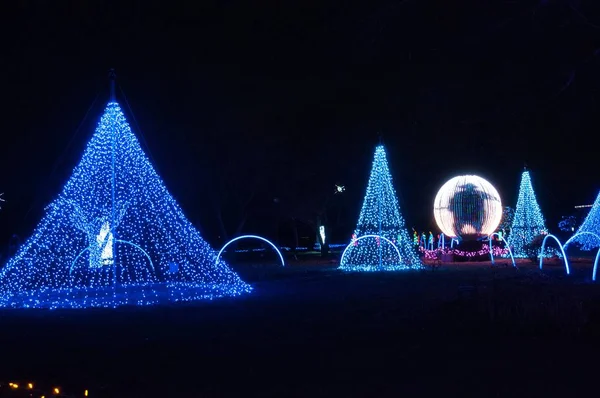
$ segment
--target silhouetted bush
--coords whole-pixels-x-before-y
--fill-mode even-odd
[[[532,241],[524,246],[524,249],[528,259],[534,264],[538,262],[542,244],[543,240],[545,236],[540,234],[535,237]]]

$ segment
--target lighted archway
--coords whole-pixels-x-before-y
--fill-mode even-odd
[[[567,246],[578,236],[583,235],[590,235],[595,236],[598,240],[600,243],[600,236],[594,233],[586,231],[582,231],[577,233],[567,240],[565,244],[563,246],[563,250],[566,250]],[[592,280],[595,281],[596,279],[598,264],[600,257],[600,248],[599,248],[596,255],[594,263],[593,271],[592,276]]]
[[[278,255],[281,261],[283,267],[284,265],[285,267],[285,263],[282,255],[280,251],[273,243],[266,239],[262,237],[254,235],[244,235],[235,238],[226,243],[221,249],[218,253],[218,254],[216,258],[216,263],[218,264],[221,255],[227,246],[236,241],[249,238],[256,239],[263,241],[267,243],[272,247],[274,248]]]
[[[577,237],[583,235],[591,235],[597,238],[597,239],[600,243],[600,236],[594,233],[586,231],[581,231],[583,232],[578,232],[567,240],[563,246],[563,250],[564,249]]]
[[[364,235],[355,239],[354,239],[348,244],[343,252],[341,257],[340,260],[340,268],[343,264],[343,260],[347,250],[357,242],[362,239],[371,237],[372,238],[379,238],[384,240],[388,242],[395,250],[398,256],[400,262],[402,258],[398,249],[396,245],[390,240],[382,236],[371,234],[367,234],[369,235]]]
[[[123,243],[131,246],[140,250],[146,257],[149,261],[153,272],[156,273],[154,265],[150,257],[146,251],[142,248],[140,246],[128,241],[116,239],[115,242],[119,243]],[[83,249],[78,255],[77,255],[72,263],[71,268],[70,266],[69,274],[71,274],[75,266],[76,262],[80,257],[82,254],[89,250],[98,245],[95,243]]]
[[[570,273],[570,271],[567,257],[565,253],[562,245],[557,237],[551,234],[549,234],[544,237],[541,248],[540,255],[540,265],[539,267],[541,271],[543,266],[544,253],[545,245],[548,238],[552,237],[558,244],[563,256],[565,265],[566,273],[568,276]]]
[[[596,281],[598,263],[600,259],[600,249],[599,249],[595,258],[593,270],[592,276],[592,280],[595,281]]]
[[[508,248],[509,252],[512,262],[514,268],[516,268],[516,263],[511,249],[508,243],[504,238],[503,236],[496,232],[493,233],[488,236],[489,242],[489,248],[492,265],[496,264],[495,263],[493,255],[492,246],[492,238],[493,236],[497,236],[504,242],[506,247]]]

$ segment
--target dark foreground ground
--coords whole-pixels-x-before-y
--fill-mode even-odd
[[[325,265],[290,266],[286,269],[247,267],[241,271],[246,279],[254,282],[255,294],[244,298],[165,308],[122,309],[110,311],[56,312],[9,311],[0,313],[1,360],[0,375],[3,381],[32,379],[39,383],[58,383],[76,392],[89,387],[91,397],[168,397],[363,396],[367,397],[408,396],[589,396],[595,394],[600,363],[600,284],[590,284],[591,263],[576,264],[574,274],[567,278],[558,263],[541,273],[525,262],[520,269],[470,264],[446,265],[436,271],[360,274],[343,274]]]

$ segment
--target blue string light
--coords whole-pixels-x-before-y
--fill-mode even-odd
[[[580,249],[587,251],[600,247],[600,242],[596,236],[600,236],[600,192],[596,199],[584,221],[579,228],[572,241],[581,245]],[[583,232],[588,232],[592,234],[586,234]]]
[[[513,221],[509,235],[508,242],[512,249],[515,258],[527,258],[525,246],[532,242],[535,237],[541,234],[549,233],[545,226],[545,221],[535,195],[532,185],[529,171],[525,170],[522,174],[520,185],[519,194]]]
[[[423,267],[413,247],[413,243],[405,226],[388,166],[385,149],[381,144],[376,149],[370,177],[359,218],[352,240],[340,263],[340,269],[352,271],[367,271],[417,269]],[[377,235],[385,238],[393,243],[396,248],[384,239],[373,238],[359,239],[366,235]]]
[[[46,214],[32,235],[0,272],[0,306],[16,308],[68,308],[113,307],[124,305],[149,305],[172,301],[188,301],[238,295],[251,291],[251,287],[240,279],[224,261],[217,261],[216,253],[203,239],[186,217],[157,174],[144,153],[117,103],[110,101],[78,165],[59,196],[46,210]]]

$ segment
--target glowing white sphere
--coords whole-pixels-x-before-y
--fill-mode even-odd
[[[502,217],[502,206],[499,193],[486,179],[473,175],[466,175],[452,178],[441,187],[434,200],[434,215],[437,225],[446,236],[459,238],[467,240],[489,235],[496,231]]]

